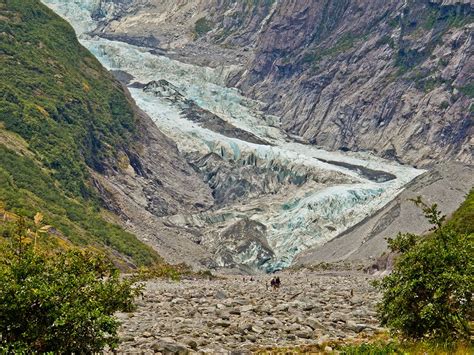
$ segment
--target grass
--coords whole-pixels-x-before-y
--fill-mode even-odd
[[[471,98],[474,98],[474,83],[469,83],[464,86],[459,88],[459,91],[463,93],[465,95]]]
[[[117,225],[105,221],[101,216],[101,200],[92,185],[90,170],[103,173],[112,168],[117,168],[119,158],[134,148],[133,144],[138,135],[136,128],[137,117],[123,88],[77,40],[72,27],[37,0],[3,0],[0,5],[0,115],[0,201],[12,212],[30,217],[40,210],[45,216],[46,222],[55,226],[74,243],[81,245],[92,245],[118,252],[137,265],[149,265],[161,260],[156,253]]]
[[[474,188],[470,190],[470,191],[466,199],[461,205],[453,214],[447,224],[455,228],[458,232],[467,234],[474,233]]]

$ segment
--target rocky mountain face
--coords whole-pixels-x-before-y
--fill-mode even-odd
[[[284,126],[289,131],[302,136],[311,143],[334,149],[371,150],[382,156],[407,163],[427,165],[431,162],[451,158],[472,163],[472,71],[472,5],[439,5],[423,1],[347,1],[343,2],[321,1],[316,5],[312,2],[295,2],[299,5],[291,9],[282,7],[257,42],[257,51],[248,71],[235,82],[243,90],[269,103],[269,110],[282,114]]]
[[[416,178],[406,186],[405,190],[379,211],[324,245],[310,249],[299,255],[295,261],[295,265],[309,265],[324,262],[331,263],[349,261],[364,265],[370,264],[370,260],[374,261],[387,250],[387,238],[392,238],[400,232],[422,234],[428,231],[432,227],[424,217],[422,211],[410,200],[419,196],[429,205],[437,204],[441,212],[449,216],[457,209],[466,198],[473,186],[474,167],[455,163],[437,164],[428,172]]]
[[[95,13],[101,24],[93,33],[104,37],[155,48],[156,52],[195,64],[211,66],[232,66],[235,70],[228,78],[227,83],[240,89],[243,93],[266,103],[265,111],[280,116],[284,129],[311,144],[331,149],[369,150],[383,157],[426,167],[439,160],[454,159],[468,163],[473,163],[472,75],[473,69],[473,5],[469,0],[455,1],[428,0],[386,1],[359,0],[355,1],[256,1],[250,2],[226,0],[174,1],[117,1],[107,0]]]

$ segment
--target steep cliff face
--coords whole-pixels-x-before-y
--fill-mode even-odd
[[[472,94],[473,6],[470,1],[413,0],[403,1],[368,0],[348,1],[221,1],[115,1],[109,0],[101,13],[102,25],[93,33],[156,48],[158,53],[194,63],[211,66],[238,66],[240,70],[229,77],[228,84],[240,88],[245,94],[265,102],[267,112],[279,115],[286,130],[312,144],[332,149],[369,150],[381,156],[408,163],[426,166],[437,160],[454,159],[464,162],[472,162],[473,153]]]
[[[312,143],[334,149],[371,150],[382,156],[410,163],[427,165],[434,161],[453,158],[472,163],[473,152],[472,142],[473,130],[472,119],[473,25],[472,4],[440,5],[426,1],[327,1],[301,2],[282,2],[271,22],[259,36],[255,55],[247,69],[234,83],[245,92],[267,102],[269,111],[281,114],[285,128]]]
[[[426,220],[422,212],[410,199],[420,196],[428,204],[437,204],[442,212],[449,217],[463,202],[469,194],[472,202],[472,193],[468,192],[473,188],[473,179],[474,167],[451,162],[438,164],[431,170],[413,180],[400,195],[376,213],[323,246],[311,249],[300,254],[294,264],[308,265],[323,262],[355,261],[362,264],[370,264],[387,250],[387,238],[393,238],[400,232],[422,234],[429,232],[431,226]],[[466,210],[472,212],[472,208]],[[469,217],[464,220],[468,221]]]

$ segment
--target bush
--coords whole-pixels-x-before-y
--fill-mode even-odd
[[[213,29],[213,23],[205,18],[206,17],[201,17],[203,18],[198,19],[195,24],[195,36],[197,37],[201,37]]]
[[[358,345],[346,345],[338,348],[340,354],[345,355],[382,355],[401,354],[403,353],[399,347],[394,343],[385,343],[379,342],[381,343],[366,343]]]
[[[35,218],[33,230],[27,229],[25,222],[21,219],[15,224],[14,235],[3,242],[0,258],[0,353],[21,352],[89,353],[102,350],[106,346],[113,348],[118,344],[117,333],[119,322],[113,315],[116,311],[130,311],[133,307],[133,299],[141,291],[139,287],[134,287],[131,280],[120,280],[118,273],[104,257],[93,253],[75,250],[59,253],[39,251],[35,241],[46,228],[39,226],[42,218]]]
[[[474,286],[474,233],[464,234],[456,231],[450,224],[443,226],[445,217],[440,214],[436,205],[429,207],[418,198],[415,202],[422,208],[427,218],[433,225],[433,233],[427,236],[420,236],[409,234],[400,234],[394,239],[389,241],[389,245],[392,251],[400,253],[392,273],[384,278],[378,285],[379,289],[383,291],[383,298],[378,308],[381,323],[404,338],[413,339],[427,338],[438,341],[451,341],[456,339],[469,338],[470,331],[469,322],[473,316],[472,294]]]

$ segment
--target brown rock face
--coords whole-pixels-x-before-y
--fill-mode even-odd
[[[268,111],[282,117],[284,128],[290,133],[302,136],[308,142],[331,149],[370,150],[381,156],[427,167],[437,160],[453,159],[469,163],[473,161],[472,77],[473,67],[473,6],[471,1],[398,0],[316,1],[268,1],[248,2],[225,0],[148,1],[107,1],[115,4],[113,21],[105,20],[97,33],[131,42],[141,41],[163,50],[166,55],[199,64],[213,66],[239,64],[242,70],[229,78],[229,85],[236,86],[248,95],[266,102]]]
[[[168,228],[159,217],[173,215],[179,213],[197,213],[209,209],[214,202],[210,189],[179,153],[175,144],[159,130],[149,117],[138,108],[130,97],[130,103],[136,111],[140,138],[121,153],[121,157],[116,161],[109,161],[105,167],[105,175],[93,173],[95,184],[108,208],[119,216],[123,225],[142,240],[155,248],[168,262],[177,263],[186,260],[188,264],[198,267],[205,265],[210,266],[210,254],[199,246],[192,242],[187,232],[182,232],[175,228]]]

